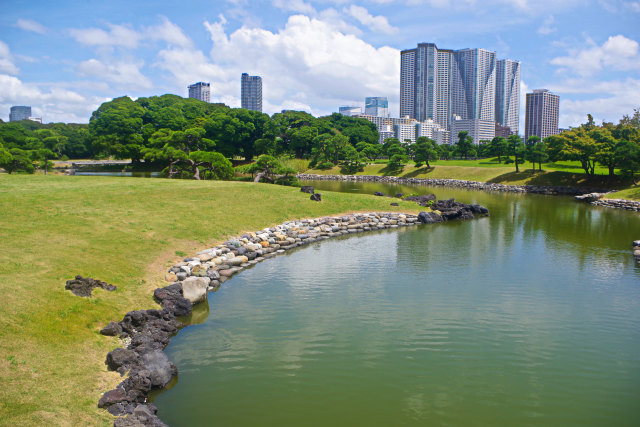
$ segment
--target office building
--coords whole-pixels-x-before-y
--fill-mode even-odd
[[[389,117],[388,101],[387,97],[366,97],[365,100],[365,114],[378,117]]]
[[[9,121],[12,122],[16,121],[27,120],[31,117],[32,113],[30,106],[12,106],[10,109]]]
[[[421,43],[415,48],[401,51],[400,114],[422,122],[431,119],[446,129],[450,129],[454,115],[463,120],[476,120],[498,122],[517,132],[520,74],[520,63],[512,60],[496,60],[496,53],[483,49],[463,49],[459,50],[439,49],[434,43]]]
[[[550,92],[546,89],[537,89],[530,93],[526,93],[525,130],[525,142],[529,136],[535,135],[543,139],[551,135],[559,134],[558,124],[559,116],[559,96]]]
[[[262,78],[259,76],[250,76],[246,73],[242,73],[241,78],[241,107],[251,110],[262,112]]]
[[[210,83],[200,82],[188,86],[189,93],[188,97],[200,100],[209,103],[211,95]]]
[[[506,139],[512,134],[511,129],[511,128],[507,126],[503,126],[496,122],[495,125],[495,137],[502,137]]]
[[[362,111],[361,107],[357,106],[342,106],[340,107],[339,108],[339,113],[343,115],[350,116],[362,115]]]

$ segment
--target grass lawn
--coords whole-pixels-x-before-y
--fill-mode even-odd
[[[391,207],[389,199],[366,195],[324,193],[322,203],[314,202],[296,188],[240,182],[206,182],[158,179],[0,174],[0,286],[3,296],[3,308],[0,312],[0,424],[9,426],[42,425],[110,425],[113,418],[96,406],[101,393],[112,388],[122,380],[118,374],[107,371],[104,362],[106,353],[119,345],[117,339],[101,336],[97,331],[111,320],[120,320],[128,310],[159,307],[152,301],[152,290],[161,285],[165,269],[181,257],[247,231],[252,231],[295,218],[316,217],[354,211],[418,211],[414,203],[399,201],[400,207]],[[77,297],[64,290],[64,282],[77,274],[97,278],[118,286],[116,293],[96,289],[91,300]]]
[[[390,171],[385,164],[369,164],[357,175],[376,175],[387,176],[394,175],[402,177],[445,179],[457,179],[516,185],[565,186],[589,188],[618,189],[628,188],[630,183],[617,177],[610,179],[606,170],[596,168],[596,175],[592,176],[586,175],[577,162],[568,162],[548,164],[543,164],[543,171],[532,171],[530,162],[520,166],[520,172],[516,173],[513,165],[500,165],[490,159],[482,159],[480,160],[453,160],[433,162],[430,169],[425,166],[418,168],[412,165],[405,166],[401,172]],[[340,174],[340,167],[335,167],[329,170],[322,170],[310,169],[306,173],[323,174]]]

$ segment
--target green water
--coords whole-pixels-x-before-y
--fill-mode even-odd
[[[261,263],[224,284],[199,314],[203,323],[186,328],[173,339],[166,352],[181,370],[176,386],[154,398],[161,418],[171,426],[262,426],[531,425],[548,426],[591,425],[595,426],[640,425],[640,271],[631,254],[631,240],[640,239],[640,214],[592,207],[566,198],[529,195],[494,194],[435,188],[438,197],[480,203],[491,209],[491,216],[467,222],[454,222],[363,234],[322,242]],[[330,190],[395,193],[430,192],[428,188],[327,182],[314,184],[319,192]]]

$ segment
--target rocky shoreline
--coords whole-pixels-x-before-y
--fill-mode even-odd
[[[327,175],[305,174],[297,174],[298,179],[303,180],[355,181],[374,182],[416,185],[420,185],[443,186],[475,190],[505,192],[542,194],[551,195],[567,195],[571,196],[580,195],[586,193],[605,193],[609,190],[567,187],[561,186],[512,185],[463,180],[447,179],[413,178],[390,176],[348,175]]]
[[[436,201],[432,204],[432,211],[416,214],[377,212],[291,221],[231,239],[215,247],[198,252],[195,256],[186,258],[169,269],[164,279],[172,284],[154,291],[154,299],[161,304],[162,309],[133,311],[126,314],[121,322],[112,322],[100,331],[104,335],[121,337],[125,346],[111,351],[106,358],[108,368],[128,377],[114,389],[106,392],[100,399],[98,406],[117,416],[113,426],[166,426],[157,416],[157,408],[146,401],[151,390],[165,388],[177,374],[177,369],[163,351],[172,337],[185,325],[179,318],[191,314],[193,305],[206,301],[208,293],[216,290],[226,281],[246,268],[295,248],[340,236],[365,232],[441,222],[456,219],[472,219],[477,215],[488,215],[487,209],[481,206],[462,204],[451,199]]]
[[[640,240],[637,240],[632,243],[633,251],[633,253],[634,257],[639,264],[640,264]]]

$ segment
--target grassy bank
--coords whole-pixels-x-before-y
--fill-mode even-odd
[[[550,164],[556,167],[547,169],[548,165],[543,165],[543,171],[533,171],[528,164],[520,167],[520,172],[516,173],[513,165],[491,166],[488,161],[479,160],[471,161],[457,160],[453,161],[441,161],[433,164],[430,169],[425,166],[418,168],[412,165],[407,165],[400,172],[389,170],[385,164],[369,164],[358,175],[396,176],[414,178],[451,179],[470,180],[475,181],[516,185],[565,186],[583,188],[630,189],[630,182],[623,180],[619,177],[610,178],[606,175],[600,174],[589,176],[578,170],[577,165],[569,164]],[[328,170],[309,169],[306,173],[323,174],[341,174],[338,167]]]
[[[100,395],[122,381],[118,374],[106,371],[104,359],[107,352],[118,346],[117,340],[99,335],[99,329],[112,320],[120,320],[126,311],[157,306],[152,299],[152,290],[160,284],[165,268],[183,256],[235,235],[295,218],[314,217],[352,211],[393,210],[416,211],[416,204],[403,202],[396,208],[389,206],[389,199],[365,195],[325,193],[321,203],[310,201],[307,195],[294,188],[239,182],[201,182],[177,180],[97,177],[33,176],[0,174],[0,288],[4,297],[0,320],[3,326],[0,333],[0,425],[100,425],[112,423],[108,413],[95,407]],[[112,293],[97,289],[92,299],[81,299],[64,290],[64,282],[77,274],[98,278],[116,285],[119,289]]]

